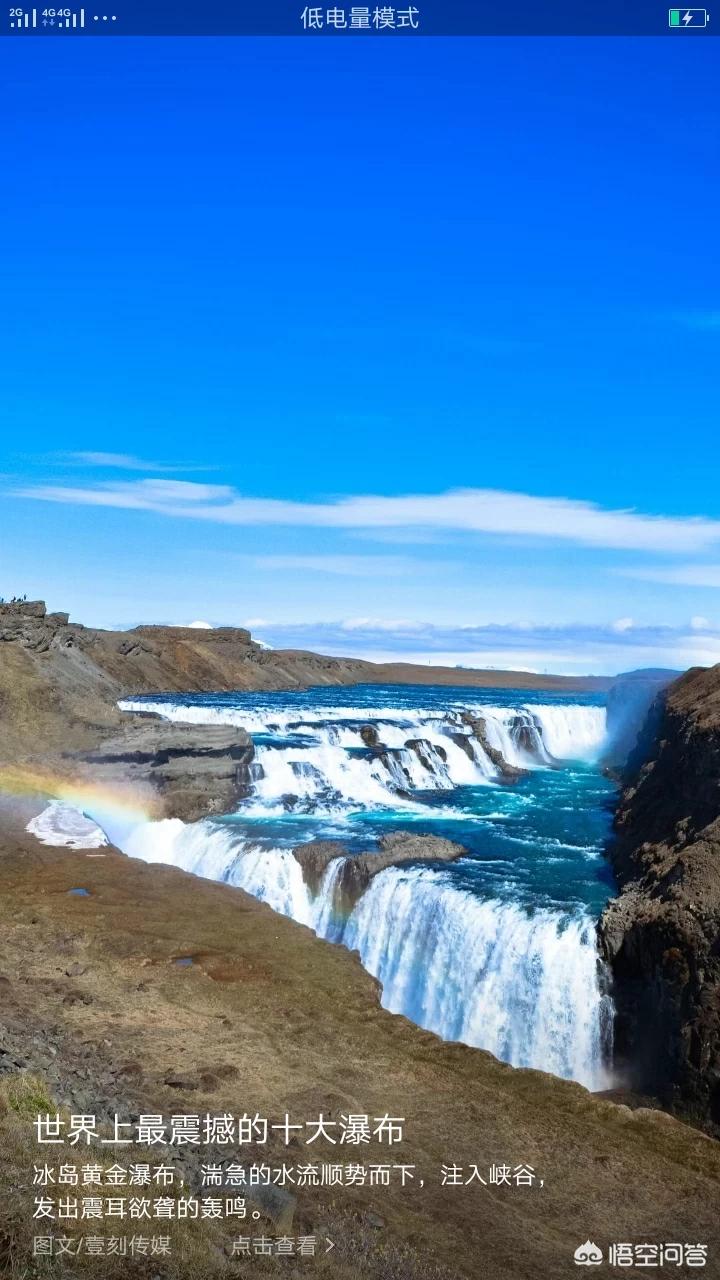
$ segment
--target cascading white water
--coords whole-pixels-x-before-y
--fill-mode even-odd
[[[605,740],[606,730],[606,707],[582,705],[567,707],[556,705],[526,706],[541,728],[545,746],[553,758],[564,760],[593,760],[597,758]]]
[[[383,1005],[448,1039],[486,1049],[515,1066],[538,1067],[597,1089],[604,1087],[609,1011],[607,997],[602,993],[592,919],[573,918],[548,910],[531,913],[512,903],[481,899],[454,886],[450,875],[422,869],[389,868],[376,876],[348,918],[341,941],[359,951],[364,965],[383,985]]]
[[[507,762],[518,768],[526,768],[561,760],[591,761],[597,758],[605,741],[606,727],[606,712],[604,707],[579,705],[539,705],[527,704],[519,708],[487,707],[479,708],[476,714],[483,719],[489,744],[501,753]]]
[[[458,785],[481,785],[497,774],[478,741],[467,736],[470,755],[449,737],[448,730],[429,720],[409,727],[385,722],[378,724],[379,746],[375,752],[368,750],[358,727],[330,725],[286,727],[288,738],[297,733],[297,745],[257,746],[252,770],[254,783],[250,813],[278,814],[290,807],[305,811],[336,813],[346,810],[370,810],[387,807],[418,812],[418,806],[411,797],[414,791],[451,791]]]
[[[515,768],[526,769],[551,762],[550,756],[544,748],[540,726],[533,716],[522,709],[507,708],[484,707],[481,714],[488,743],[509,764]]]
[[[290,850],[278,848],[270,848],[235,836],[231,827],[214,826],[205,820],[188,826],[177,818],[139,825],[123,841],[122,847],[127,854],[147,861],[168,863],[200,876],[241,887],[277,911],[307,925],[313,925],[317,908],[311,899],[304,881],[301,868]]]
[[[202,822],[188,827],[176,819],[140,826],[125,842],[125,852],[149,861],[169,862],[191,872],[244,888],[277,911],[315,929],[320,936],[358,950],[365,967],[382,982],[382,1004],[446,1038],[486,1049],[513,1065],[541,1068],[596,1089],[605,1087],[611,1007],[603,989],[595,946],[594,925],[589,916],[547,910],[529,911],[514,903],[483,899],[454,886],[451,873],[423,868],[389,868],[375,876],[346,919],[337,915],[336,890],[344,859],[329,864],[316,897],[310,895],[297,860],[289,849],[263,847],[234,833],[233,829]]]
[[[450,796],[458,787],[496,785],[500,772],[483,749],[482,738],[509,763],[525,770],[557,765],[558,761],[591,761],[603,748],[605,709],[581,704],[491,706],[456,703],[440,707],[220,707],[157,699],[119,704],[126,710],[157,710],[169,720],[243,725],[257,736],[252,793],[241,809],[248,825],[205,821],[189,826],[175,819],[129,827],[97,814],[108,836],[130,855],[172,864],[199,875],[241,887],[277,911],[315,929],[320,936],[358,950],[367,969],[382,982],[384,1007],[403,1014],[445,1038],[484,1048],[515,1065],[541,1068],[597,1088],[605,1087],[612,1018],[596,951],[593,916],[575,902],[566,907],[534,906],[532,896],[517,896],[512,882],[495,881],[489,891],[473,892],[473,870],[469,881],[447,868],[391,867],[377,875],[346,917],[337,890],[344,859],[329,863],[316,896],[310,893],[286,832],[277,846],[264,833],[265,823],[313,822],[312,834],[322,834],[315,821],[328,817],[340,827],[360,814],[383,811],[413,820],[430,815],[455,822],[468,820],[466,810],[425,804],[429,792]],[[37,822],[39,838],[58,840],[93,834],[54,809]],[[546,853],[553,836],[546,834],[539,859],[558,860]],[[503,820],[493,800],[485,817]],[[483,722],[480,736],[473,733],[472,716]]]
[[[400,762],[392,759],[386,762],[349,756],[343,747],[328,742],[316,746],[279,748],[257,747],[253,769],[254,781],[251,812],[281,813],[288,805],[288,799],[293,798],[316,811],[337,812],[348,808],[371,809],[389,805],[412,808],[412,804],[398,795],[396,791],[408,788],[408,782],[400,769]]]
[[[342,730],[343,724],[384,722],[406,725],[409,730],[429,721],[441,722],[446,718],[447,710],[435,708],[427,709],[355,706],[351,705],[319,707],[237,707],[187,703],[168,696],[149,699],[125,699],[118,702],[120,710],[144,713],[153,712],[168,720],[183,723],[239,725],[256,734],[271,731],[285,737],[291,727],[295,732],[311,732],[319,727],[332,726]]]
[[[245,709],[190,705],[157,699],[151,705],[166,719],[180,722],[237,724],[262,737],[276,737],[278,745],[258,744],[252,769],[253,793],[248,815],[279,815],[288,810],[329,814],[390,808],[418,812],[412,792],[454,790],[457,786],[482,785],[497,779],[499,773],[457,708],[368,708],[354,707]],[[484,724],[487,741],[511,765],[526,770],[561,759],[589,760],[600,751],[605,727],[605,708],[579,705],[524,705],[512,707],[488,706],[465,708]],[[371,725],[377,736],[377,750],[369,750],[361,726]],[[127,700],[119,704],[123,710],[148,710],[147,701]]]

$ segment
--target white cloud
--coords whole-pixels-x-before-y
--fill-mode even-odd
[[[559,540],[585,546],[676,553],[698,551],[720,543],[720,521],[699,517],[672,517],[644,514],[631,509],[619,510],[606,509],[593,502],[557,497],[545,497],[488,489],[463,489],[434,494],[347,496],[321,502],[300,502],[280,499],[243,497],[229,486],[154,479],[112,482],[85,487],[54,485],[29,486],[15,491],[16,495],[44,501],[150,511],[169,517],[181,517],[241,526],[262,525],[349,529],[436,529]]]
[[[242,624],[251,628],[255,640],[275,649],[300,649],[339,656],[355,656],[381,662],[397,662],[541,672],[608,675],[646,667],[683,670],[691,666],[709,666],[720,663],[720,625],[696,626],[709,620],[697,617],[678,626],[645,624],[637,620],[628,630],[617,631],[612,622],[547,625],[523,622],[501,623],[437,623],[386,617],[357,616],[335,621],[270,621],[266,618],[246,618]],[[215,626],[236,626],[237,620],[232,612],[216,619]],[[131,625],[172,621],[155,618],[133,618]]]
[[[170,464],[144,460],[134,455],[120,453],[97,451],[76,451],[61,456],[67,461],[77,465],[102,469],[113,469],[129,471],[158,472],[171,472],[197,469],[186,465]]]
[[[632,617],[623,617],[612,623],[612,630],[618,633],[626,632],[632,629],[634,625],[634,621]]]
[[[438,533],[413,527],[408,529],[401,528],[393,529],[357,529],[349,530],[349,537],[366,542],[387,544],[421,546],[428,545],[437,545],[447,540],[447,532]]]
[[[640,567],[616,570],[622,576],[652,582],[683,586],[720,588],[720,564],[687,564],[677,566],[656,568],[648,567]]]
[[[340,625],[344,631],[362,631],[366,630],[396,632],[410,632],[423,630],[427,624],[406,619],[392,620],[367,617],[358,617],[344,620]]]
[[[644,626],[636,622],[631,628],[618,631],[612,623],[603,626],[583,624],[549,627],[524,625],[441,625],[384,618],[358,617],[339,622],[271,623],[263,633],[275,648],[301,648],[323,653],[361,657],[369,660],[483,668],[546,671],[570,674],[608,674],[645,667],[662,667],[681,670],[691,665],[712,665],[720,660],[720,631],[696,634],[690,627]]]
[[[275,571],[297,571],[315,573],[325,573],[349,577],[361,577],[378,578],[390,575],[400,576],[417,567],[415,562],[407,558],[386,556],[320,555],[266,555],[252,557],[253,564],[260,569]]]
[[[695,631],[708,631],[712,629],[712,625],[708,619],[700,615],[696,615],[691,618],[690,623],[691,629]]]
[[[189,623],[183,622],[160,623],[159,625],[165,625],[185,629],[204,629],[202,630],[214,629],[212,624],[205,621],[197,620]],[[139,625],[154,625],[152,624],[143,623]]]

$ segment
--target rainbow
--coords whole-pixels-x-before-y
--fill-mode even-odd
[[[66,774],[30,764],[0,766],[0,793],[25,797],[43,797],[49,800],[58,800],[74,807],[103,827],[125,829],[158,818],[158,801],[147,795],[139,795],[137,789],[121,782],[109,784]]]

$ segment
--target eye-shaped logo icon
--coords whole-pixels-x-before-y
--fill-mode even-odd
[[[579,1266],[592,1266],[601,1265],[603,1261],[603,1255],[601,1249],[592,1242],[588,1240],[576,1249],[574,1255],[575,1264]]]

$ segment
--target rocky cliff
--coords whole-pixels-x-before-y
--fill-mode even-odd
[[[621,895],[609,904],[600,923],[600,942],[614,972],[616,1008],[616,1061],[631,1086],[657,1095],[665,1102],[714,1125],[720,1125],[720,666],[707,670],[691,669],[654,702],[634,754],[629,763],[609,854],[621,886]]]
[[[341,684],[366,678],[366,664],[293,652],[277,653],[260,648],[244,628],[220,628],[204,631],[182,627],[144,626],[128,631],[103,631],[68,622],[67,614],[46,612],[42,601],[0,606],[0,715],[8,735],[3,746],[15,753],[34,753],[39,744],[44,751],[67,748],[82,749],[93,744],[100,735],[124,722],[114,703],[124,695],[172,691],[206,691],[267,689],[331,683]]]
[[[149,789],[149,795],[158,795],[162,802],[162,812],[189,822],[217,813],[233,812],[246,795],[250,784],[249,767],[254,754],[252,739],[244,729],[234,726],[214,725],[170,724],[150,716],[138,723],[132,722],[118,735],[103,741],[99,747],[83,757],[83,772],[97,784],[122,785],[139,796]]]
[[[305,881],[313,894],[317,894],[329,864],[336,859],[343,858],[343,863],[335,891],[334,909],[342,916],[347,915],[365,891],[373,877],[389,867],[418,862],[445,863],[454,861],[468,853],[464,847],[447,839],[430,835],[416,835],[409,832],[399,831],[381,836],[378,850],[351,855],[346,847],[339,842],[330,840],[316,840],[297,847],[293,852],[302,869]]]
[[[205,630],[165,626],[143,626],[127,631],[98,630],[70,622],[66,613],[48,613],[42,601],[0,604],[0,759],[87,748],[126,722],[114,703],[126,695],[178,691],[274,690],[360,683],[432,684],[572,690],[608,687],[608,680],[537,676],[525,672],[477,671],[398,664],[375,664],[358,659],[326,656],[297,650],[268,650],[253,641],[249,630],[231,627]]]

